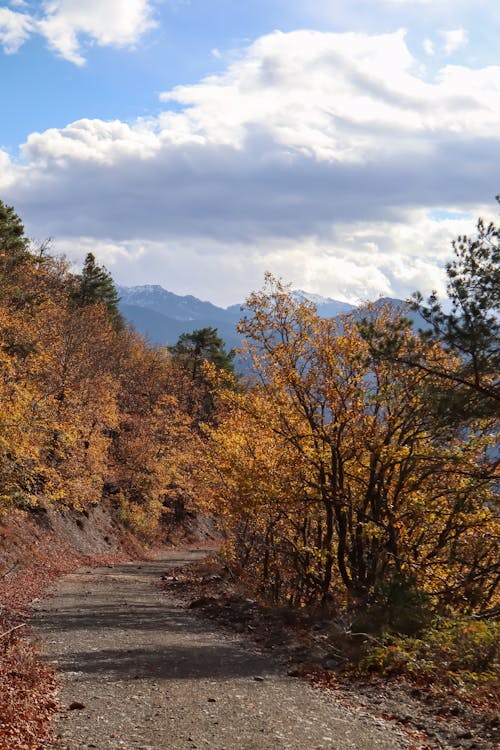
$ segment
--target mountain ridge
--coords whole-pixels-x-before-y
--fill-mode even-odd
[[[146,336],[151,342],[162,346],[175,344],[182,333],[190,333],[198,329],[208,327],[217,328],[220,335],[229,349],[237,348],[242,343],[235,326],[245,310],[244,303],[231,305],[225,308],[216,305],[208,301],[201,300],[193,295],[177,295],[156,284],[116,287],[119,298],[119,309],[124,318],[140,333]],[[292,295],[297,301],[308,300],[314,303],[320,316],[326,318],[334,318],[342,314],[362,310],[363,304],[357,306],[328,297],[324,297],[301,290],[293,290]],[[416,313],[409,310],[406,301],[389,298],[381,298],[375,301],[376,305],[388,304],[402,309],[416,327],[426,327],[425,321]]]

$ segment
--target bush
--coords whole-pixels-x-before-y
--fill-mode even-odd
[[[418,638],[392,634],[385,635],[377,645],[368,644],[360,663],[360,668],[365,671],[378,671],[384,674],[399,674],[406,673],[432,681],[453,685],[472,687],[485,687],[490,691],[500,691],[500,623],[461,617],[454,620],[441,618],[421,632]]]
[[[122,523],[134,533],[149,536],[153,534],[157,531],[159,521],[162,511],[162,504],[158,501],[148,499],[144,499],[140,504],[129,500],[123,493],[119,493],[117,500],[115,502],[115,514],[119,522]]]

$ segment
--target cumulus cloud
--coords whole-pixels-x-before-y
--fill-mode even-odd
[[[44,0],[38,13],[23,13],[4,8],[0,10],[0,42],[8,53],[16,52],[23,43],[33,34],[40,34],[45,37],[50,48],[63,58],[78,65],[86,63],[82,48],[89,42],[104,46],[113,46],[118,47],[133,46],[147,30],[151,29],[155,24],[150,0],[87,0],[83,3],[79,0]]]
[[[299,31],[286,34],[278,32],[258,39],[222,73],[162,94],[166,109],[158,118],[129,123],[82,119],[63,128],[31,134],[22,148],[23,163],[11,180],[8,196],[36,235],[59,237],[67,249],[89,242],[102,249],[118,281],[131,284],[156,280],[177,291],[189,291],[232,303],[260,281],[266,267],[316,291],[345,299],[373,297],[379,293],[404,296],[414,288],[438,286],[442,262],[449,253],[449,238],[472,227],[470,220],[437,221],[432,209],[477,212],[498,190],[497,166],[500,148],[500,67],[475,69],[446,65],[431,81],[423,78],[421,68],[407,47],[404,31],[383,35],[341,34]]]
[[[8,153],[0,148],[0,189],[4,190],[15,184],[17,178],[18,179],[20,170],[17,168],[12,163]]]
[[[265,271],[269,271],[295,286],[352,303],[385,296],[407,298],[415,289],[445,291],[445,276],[441,266],[449,257],[451,240],[459,234],[470,229],[470,219],[454,219],[438,224],[423,213],[412,223],[373,222],[365,225],[355,222],[338,225],[334,236],[327,240],[313,236],[298,238],[270,238],[250,244],[236,241],[218,241],[207,237],[202,243],[192,237],[166,237],[163,241],[143,240],[112,241],[86,237],[79,238],[76,254],[74,238],[58,238],[57,247],[81,263],[88,251],[93,251],[112,273],[117,282],[124,285],[158,283],[180,294],[192,294],[224,305],[242,301],[251,290],[261,287]]]

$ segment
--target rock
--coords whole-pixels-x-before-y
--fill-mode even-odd
[[[191,609],[199,608],[214,604],[216,603],[216,598],[209,596],[202,596],[202,597],[195,599],[190,602],[189,607]]]
[[[85,705],[82,703],[77,701],[73,701],[69,706],[68,709],[71,710],[81,710],[85,708]]]
[[[332,670],[336,669],[339,665],[340,663],[338,659],[336,657],[332,656],[327,656],[322,662],[322,667],[327,670]]]

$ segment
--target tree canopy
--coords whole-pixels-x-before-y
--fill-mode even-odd
[[[242,577],[278,601],[300,604],[316,601],[375,601],[389,582],[439,595],[442,602],[468,602],[468,606],[488,606],[498,585],[499,568],[496,554],[495,469],[484,460],[494,435],[472,430],[468,435],[452,434],[429,410],[428,393],[440,383],[433,370],[454,371],[458,358],[437,343],[424,342],[408,328],[400,330],[400,362],[374,356],[353,317],[345,316],[340,321],[320,319],[310,303],[298,303],[281,283],[268,276],[264,290],[251,295],[247,303],[248,314],[239,325],[255,368],[256,384],[247,391],[221,394],[225,408],[217,425],[211,429],[204,470],[209,500],[218,511],[226,534],[228,558]],[[372,326],[380,335],[396,322],[393,310],[373,311]],[[404,362],[408,352],[419,358],[422,368],[409,368]]]

